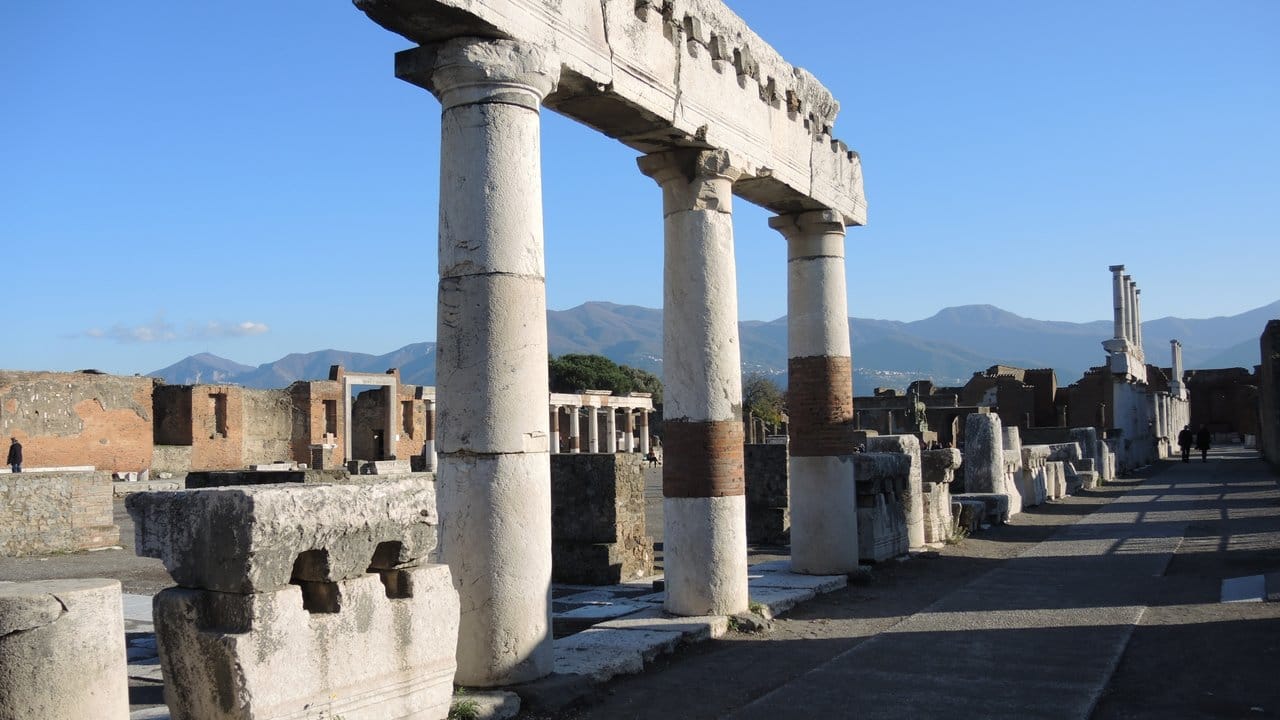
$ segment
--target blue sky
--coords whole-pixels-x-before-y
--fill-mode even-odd
[[[332,348],[380,353],[434,337],[439,106],[428,93],[393,78],[392,54],[410,44],[371,22],[344,0],[213,3],[0,2],[0,268],[7,292],[0,368],[148,372],[202,350],[253,365],[293,352]],[[914,321],[953,304],[989,303],[1034,318],[1081,321],[1111,318],[1109,264],[1125,263],[1143,288],[1143,318],[1230,315],[1280,299],[1280,2],[1265,0],[914,1],[910,2],[732,0],[728,3],[791,62],[813,71],[843,104],[834,133],[863,155],[870,223],[848,233],[850,315]],[[543,160],[549,306],[562,310],[592,299],[656,307],[661,303],[661,224],[658,186],[637,171],[632,150],[550,112],[544,114]],[[734,207],[741,318],[772,319],[785,314],[785,248],[761,209],[740,200]]]

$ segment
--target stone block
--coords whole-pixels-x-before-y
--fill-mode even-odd
[[[0,718],[37,718],[55,720],[126,720],[129,716],[128,685],[120,582],[107,579],[80,579],[27,582],[0,582]]]
[[[639,629],[606,629],[592,628],[577,634],[554,641],[555,671],[560,674],[586,675],[597,682],[603,682],[617,675],[640,673],[646,662],[650,662],[659,655],[673,651],[681,643],[682,633],[674,631]]]
[[[383,460],[367,462],[361,468],[361,474],[378,475],[390,475],[405,474],[413,472],[412,464],[409,459],[398,459],[396,460]]]
[[[905,455],[893,453],[856,453],[852,456],[857,495],[875,495],[884,493],[901,494],[905,491],[911,470],[911,460]]]
[[[642,458],[637,454],[566,454],[551,455],[552,532],[554,540],[562,542],[613,543],[627,537],[639,537],[645,534],[645,508]]]
[[[902,502],[906,508],[906,517],[909,545],[913,548],[921,548],[926,544],[921,450],[919,440],[913,435],[886,435],[867,439],[867,450],[873,453],[896,453],[905,456],[909,461],[907,481],[903,488]]]
[[[986,516],[986,503],[979,500],[967,500],[953,495],[953,513],[957,527],[970,534],[976,533],[987,523]]]
[[[954,473],[961,466],[962,458],[961,452],[954,448],[926,450],[921,453],[922,469],[922,482],[927,483],[941,483],[950,484],[954,479]]]
[[[429,478],[414,477],[386,482],[344,485],[275,485],[133,494],[125,502],[135,525],[136,552],[139,556],[160,558],[177,585],[229,593],[268,592],[286,587],[291,581],[334,582],[363,576],[372,565],[390,569],[422,563],[437,546],[437,518],[434,483]]]
[[[953,495],[953,499],[963,502],[968,501],[978,501],[983,503],[985,510],[985,522],[992,524],[1002,524],[1008,521],[1009,513],[1009,504],[1008,496],[1002,493],[968,493],[960,495]]]
[[[906,514],[905,509],[893,494],[859,496],[858,518],[859,560],[867,562],[880,562],[896,557],[907,554],[909,547],[906,524]]]
[[[0,556],[25,556],[106,548],[119,545],[119,528],[114,524],[113,507],[113,483],[108,472],[61,472],[5,474],[0,477]]]
[[[967,493],[1005,493],[1004,465],[1001,424],[999,415],[975,413],[966,417],[964,461],[964,486]]]
[[[747,511],[747,537],[749,543],[767,545],[786,545],[789,541],[790,535],[791,519],[789,507],[754,507],[748,504]]]
[[[949,538],[953,524],[952,503],[949,483],[925,483],[923,495],[925,539],[927,543],[934,544],[943,543]]]
[[[771,508],[784,508],[788,506],[789,498],[788,473],[788,446],[783,444],[746,444],[744,448],[744,470],[746,495],[749,512],[752,507]]]
[[[295,470],[194,471],[187,474],[185,486],[188,489],[199,489],[221,487],[232,487],[292,483],[303,483],[305,479],[305,471]]]
[[[613,585],[653,574],[653,538],[649,536],[623,538],[621,542],[607,543],[588,543],[552,540],[552,577],[555,582],[570,584],[593,585]]]
[[[172,587],[155,596],[154,617],[168,705],[178,720],[253,720],[342,718],[346,720],[380,720],[384,718],[445,718],[449,712],[458,632],[459,602],[447,565],[426,565],[382,574],[366,574],[332,583],[324,593],[313,593],[304,585],[242,595]]]

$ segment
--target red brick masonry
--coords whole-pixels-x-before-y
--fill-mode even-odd
[[[811,356],[788,359],[788,404],[790,451],[791,456],[814,457],[846,455],[852,452],[853,406],[850,357]]]
[[[738,496],[745,494],[743,453],[744,431],[739,420],[700,422],[667,419],[664,423],[663,497],[696,498]]]

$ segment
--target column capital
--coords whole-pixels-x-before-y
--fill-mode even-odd
[[[680,180],[691,183],[697,180],[727,179],[731,182],[737,180],[743,173],[727,150],[678,149],[653,153],[638,158],[637,163],[641,172],[652,178],[660,185],[666,187],[671,181]]]
[[[1108,268],[1111,272],[1116,273],[1121,273],[1125,270],[1125,266],[1122,264],[1117,265],[1113,265]]]
[[[560,60],[554,52],[529,44],[508,40],[463,37],[396,53],[395,70],[398,78],[427,89],[439,99],[445,110],[464,105],[490,103],[512,104],[538,111],[543,99],[556,89],[560,73]]]
[[[844,258],[845,226],[841,214],[832,210],[823,209],[780,215],[768,219],[768,223],[770,227],[780,232],[788,242],[788,260],[825,257]]]

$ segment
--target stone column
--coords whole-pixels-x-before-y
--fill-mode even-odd
[[[1182,347],[1180,341],[1174,339],[1170,340],[1171,348],[1171,392],[1176,398],[1181,399],[1185,398],[1183,376]]]
[[[732,182],[738,175],[726,152],[689,150],[652,154],[639,159],[640,168],[662,187],[664,223],[664,305],[665,459],[663,469],[666,611],[679,615],[733,614],[748,608],[740,353],[732,221]]]
[[[1134,308],[1135,321],[1134,319],[1137,355],[1141,358],[1145,358],[1145,351],[1143,343],[1141,304],[1141,289],[1135,285],[1134,294],[1135,301]]]
[[[650,411],[646,410],[641,410],[639,416],[639,432],[640,452],[647,456],[651,448],[651,443],[649,423],[649,417]]]
[[[599,409],[593,405],[586,408],[588,412],[588,453],[596,453],[600,452],[599,436]]]
[[[1126,338],[1131,344],[1136,345],[1137,339],[1137,335],[1135,327],[1136,309],[1136,297],[1134,292],[1136,285],[1130,275],[1125,275],[1126,295],[1127,306],[1129,310],[1128,315],[1128,322]]]
[[[604,409],[605,415],[605,428],[606,432],[605,445],[605,452],[613,454],[618,452],[617,431],[617,410],[611,406]]]
[[[856,571],[858,564],[857,500],[851,459],[853,407],[845,264],[845,228],[841,216],[833,211],[814,211],[774,217],[768,223],[786,237],[788,265],[788,399],[790,454],[789,458],[792,565],[794,572],[817,574],[841,574]],[[914,498],[921,511],[918,533],[913,533],[913,545],[923,545],[923,515],[918,481]]]
[[[461,685],[488,686],[515,684],[550,674],[553,662],[550,615],[551,517],[547,400],[549,394],[540,155],[540,103],[558,82],[560,61],[541,49],[511,41],[462,38],[397,54],[397,76],[433,91],[442,104],[440,193],[437,399],[440,407],[439,554],[449,565],[461,600],[456,682]]]
[[[1127,295],[1123,277],[1124,265],[1113,265],[1108,267],[1113,275],[1114,338],[1120,340],[1127,339],[1128,313]]]
[[[0,718],[45,718],[61,720],[127,720],[130,714],[120,582],[113,579],[67,579],[0,583]]]
[[[569,429],[569,453],[580,453],[580,407],[571,405],[568,409]]]
[[[551,454],[556,454],[560,453],[560,445],[559,422],[560,409],[558,405],[550,407],[550,424],[549,435],[550,445],[549,449]]]
[[[1003,468],[1003,437],[1000,417],[994,413],[987,414],[973,413],[966,417],[965,447],[963,453],[964,485],[966,493],[1006,493]]]
[[[631,408],[627,408],[624,413],[623,440],[624,438],[623,451],[629,453],[633,452],[636,448],[635,437],[635,410]]]
[[[436,471],[437,467],[436,437],[435,426],[435,403],[432,399],[424,402],[425,407],[424,452],[425,470],[432,472]]]

